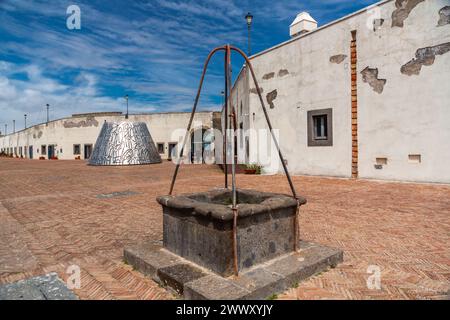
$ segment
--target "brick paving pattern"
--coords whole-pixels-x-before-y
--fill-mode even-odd
[[[38,161],[15,159],[0,159],[0,284],[7,283],[55,271],[64,280],[68,279],[67,268],[75,264],[81,267],[81,288],[74,291],[82,299],[173,299],[173,296],[122,262],[123,246],[145,241],[160,242],[162,237],[162,210],[155,200],[155,196],[167,193],[174,166],[168,162],[147,166],[119,167],[92,167],[81,161]],[[279,296],[280,299],[448,299],[450,290],[450,186],[382,182],[312,177],[293,177],[294,182],[299,193],[308,198],[308,204],[302,208],[300,222],[302,239],[344,249],[344,262],[336,268],[316,276]],[[175,190],[177,193],[207,190],[223,184],[222,172],[215,166],[182,166]],[[238,175],[239,187],[288,193],[289,189],[284,176],[250,176]],[[367,268],[373,264],[381,269],[381,290],[367,289]]]

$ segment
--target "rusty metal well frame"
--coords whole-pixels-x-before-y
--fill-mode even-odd
[[[231,52],[235,51],[244,58],[246,65],[249,69],[256,88],[263,112],[285,173],[293,196],[297,201],[297,208],[294,221],[294,250],[298,252],[299,226],[299,212],[300,202],[296,192],[284,158],[274,133],[264,101],[251,62],[245,53],[238,48],[230,45],[225,45],[214,49],[209,54],[205,62],[197,93],[185,135],[171,183],[169,195],[172,195],[175,183],[184,153],[185,147],[192,124],[199,100],[205,76],[210,60],[217,52],[222,51],[225,53],[224,65],[225,81],[225,96],[224,111],[224,131],[228,130],[232,124],[233,132],[237,131],[236,114],[234,107],[231,107],[232,96],[231,79]],[[237,238],[237,221],[238,215],[236,183],[237,147],[237,139],[236,134],[233,135],[232,152],[233,157],[232,162],[232,200],[233,222],[233,253],[234,273],[238,277]],[[227,134],[223,134],[223,151],[225,187],[228,190],[228,182],[227,149]],[[230,122],[227,118],[231,118]]]

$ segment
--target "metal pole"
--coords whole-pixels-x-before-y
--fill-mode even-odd
[[[223,153],[224,161],[223,159],[224,167],[224,176],[225,182],[224,182],[226,190],[228,187],[228,163],[227,159],[228,154],[227,141],[228,118],[228,71],[227,73],[228,67],[228,52],[229,51],[225,50],[224,61],[225,84],[225,95],[224,114],[224,118],[223,141]]]
[[[5,124],[5,137],[7,134],[7,124]]]
[[[15,133],[15,120],[13,120],[13,133]]]
[[[232,200],[233,222],[233,257],[234,271],[235,277],[239,275],[238,257],[237,246],[237,222],[238,216],[237,201],[236,178],[237,151],[237,142],[236,131],[237,127],[236,120],[236,114],[235,109],[233,105],[232,93],[231,80],[231,52],[230,45],[226,45],[227,55],[227,60],[226,77],[228,81],[227,87],[228,89],[227,95],[229,95],[228,103],[231,111],[231,115],[230,116],[231,120],[229,126],[233,125],[233,135],[231,143],[232,157]]]
[[[289,173],[283,156],[280,147],[276,138],[266,109],[256,77],[251,63],[247,56],[239,48],[233,47],[231,49],[241,54],[241,55],[245,60],[248,67],[250,71],[256,88],[266,121],[270,131],[273,140],[277,150],[281,162],[294,198],[297,200],[297,208],[296,215],[294,221],[294,250],[298,252],[299,227],[299,220],[298,215],[299,213],[300,201],[297,195],[291,178]]]
[[[126,102],[126,104],[127,106],[125,119],[128,119],[129,115],[129,110],[128,112],[129,108],[129,102],[128,104],[129,96],[127,95],[125,96]]]
[[[228,45],[217,48],[210,52],[205,62],[200,82],[186,133],[181,150],[180,154],[171,183],[169,195],[172,195],[173,190],[183,154],[198,103],[204,79],[209,62],[211,58],[218,50],[226,50],[226,63],[225,67],[226,87],[226,91],[225,95],[226,101],[224,112],[228,112],[228,102],[232,103],[231,84],[231,50],[238,52],[244,58],[252,76],[269,129],[285,173],[287,177],[293,196],[297,201],[297,210],[294,225],[294,250],[297,251],[298,245],[298,224],[299,222],[298,215],[300,204],[300,199],[298,198],[280,148],[275,136],[261,93],[254,71],[249,59],[241,49]],[[234,155],[237,143],[237,138],[235,133],[234,135],[232,171],[232,194],[233,228],[233,245],[234,267],[235,275],[238,275],[237,246],[237,220],[238,216],[237,203],[236,180],[235,171],[238,154]],[[232,114],[234,131],[236,131],[236,114],[233,107]],[[229,128],[227,123],[225,128]],[[227,115],[224,120],[227,121]]]
[[[251,56],[251,26],[252,25],[248,24],[248,56]]]
[[[26,130],[27,126],[27,116],[28,115],[24,114],[24,118],[25,122],[24,127]]]
[[[251,54],[251,26],[253,19],[253,17],[249,11],[246,16],[245,16],[248,28],[248,51],[247,53],[249,57]]]
[[[49,104],[46,104],[47,118],[47,125],[49,121]]]
[[[225,119],[222,120],[224,120],[221,125],[222,126],[221,130],[222,130],[222,167],[224,171],[224,167],[226,164],[226,144],[225,129]],[[225,105],[225,91],[221,91],[222,103],[222,115],[223,113],[224,115],[226,106]],[[227,180],[225,177],[225,187],[226,189]],[[226,56],[226,51],[225,54]]]

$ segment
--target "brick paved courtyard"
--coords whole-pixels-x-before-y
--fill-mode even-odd
[[[0,284],[54,271],[63,279],[67,279],[66,268],[74,264],[81,267],[81,289],[74,290],[81,299],[169,299],[174,298],[155,283],[134,271],[122,261],[123,246],[144,241],[162,241],[162,214],[154,197],[168,192],[173,166],[169,161],[157,165],[133,167],[90,167],[81,161],[38,161],[14,159],[0,159]],[[279,299],[437,299],[448,298],[450,293],[450,186],[363,181],[309,177],[293,177],[297,190],[310,201],[301,212],[301,238],[344,249],[344,263],[329,271],[316,276],[283,294]],[[223,177],[217,166],[184,166],[180,172],[176,192],[203,191],[222,184]],[[239,187],[288,193],[288,186],[283,176],[238,176]],[[381,290],[368,290],[366,283],[368,277],[367,268],[373,264],[381,269]]]

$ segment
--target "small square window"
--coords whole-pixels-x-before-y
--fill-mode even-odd
[[[80,144],[74,144],[73,147],[73,154],[76,155],[80,155],[81,153],[81,148]]]
[[[164,154],[164,143],[157,143],[157,149],[159,154]]]
[[[307,115],[308,139],[308,146],[333,146],[332,131],[332,109],[313,110],[308,112]]]

